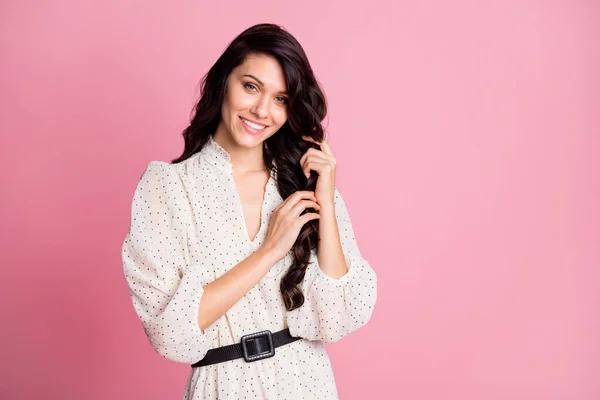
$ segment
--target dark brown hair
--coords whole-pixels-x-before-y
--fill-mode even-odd
[[[266,166],[270,171],[276,167],[278,191],[284,200],[296,191],[303,190],[315,190],[318,175],[313,170],[308,181],[302,170],[299,161],[308,148],[317,146],[301,138],[305,134],[318,141],[322,141],[324,136],[322,122],[327,113],[326,99],[315,77],[304,50],[295,38],[283,28],[274,24],[258,24],[247,29],[233,40],[206,75],[202,78],[200,99],[195,107],[190,124],[183,132],[185,144],[183,154],[171,163],[179,163],[201,150],[215,132],[221,119],[221,108],[225,93],[227,79],[232,70],[243,63],[249,54],[263,54],[271,56],[278,60],[283,70],[289,95],[288,118],[285,124],[263,143],[263,155]],[[318,238],[318,220],[312,219],[303,226],[293,247],[293,263],[281,280],[280,289],[286,309],[290,311],[304,305],[304,296],[299,286],[304,278],[312,249],[317,248]],[[303,212],[316,212],[311,207]]]

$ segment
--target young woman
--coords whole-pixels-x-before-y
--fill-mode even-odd
[[[372,315],[377,295],[377,275],[359,252],[345,203],[335,185],[336,159],[325,140],[321,122],[326,117],[326,103],[304,51],[294,37],[277,25],[261,24],[248,29],[235,38],[203,79],[201,96],[189,127],[184,131],[185,147],[183,154],[171,163],[151,161],[137,185],[133,198],[131,224],[122,248],[124,270],[134,308],[154,349],[166,359],[192,364],[183,399],[338,399],[331,363],[322,343],[332,343],[365,325]]]

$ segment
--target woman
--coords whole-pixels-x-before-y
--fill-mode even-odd
[[[259,24],[244,31],[228,47],[203,79],[201,96],[189,127],[184,131],[185,147],[183,155],[170,163],[151,161],[135,189],[130,228],[123,244],[123,265],[134,308],[154,349],[167,359],[192,365],[183,399],[338,399],[332,368],[323,344],[334,342],[369,322],[376,301],[377,275],[359,252],[345,204],[335,185],[336,160],[324,138],[321,122],[326,116],[326,103],[303,49],[294,37],[277,25]]]

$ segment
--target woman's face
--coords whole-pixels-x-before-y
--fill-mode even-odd
[[[277,60],[271,56],[260,54],[248,55],[244,62],[230,73],[227,80],[225,94],[221,110],[221,128],[225,127],[230,134],[232,139],[237,145],[250,148],[255,147],[277,132],[287,120],[288,102],[287,88],[282,68]]]

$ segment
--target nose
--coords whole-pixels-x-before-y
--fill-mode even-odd
[[[250,110],[252,114],[254,114],[257,118],[258,119],[263,119],[267,118],[268,114],[268,110],[269,104],[267,96],[260,96],[253,105]]]

